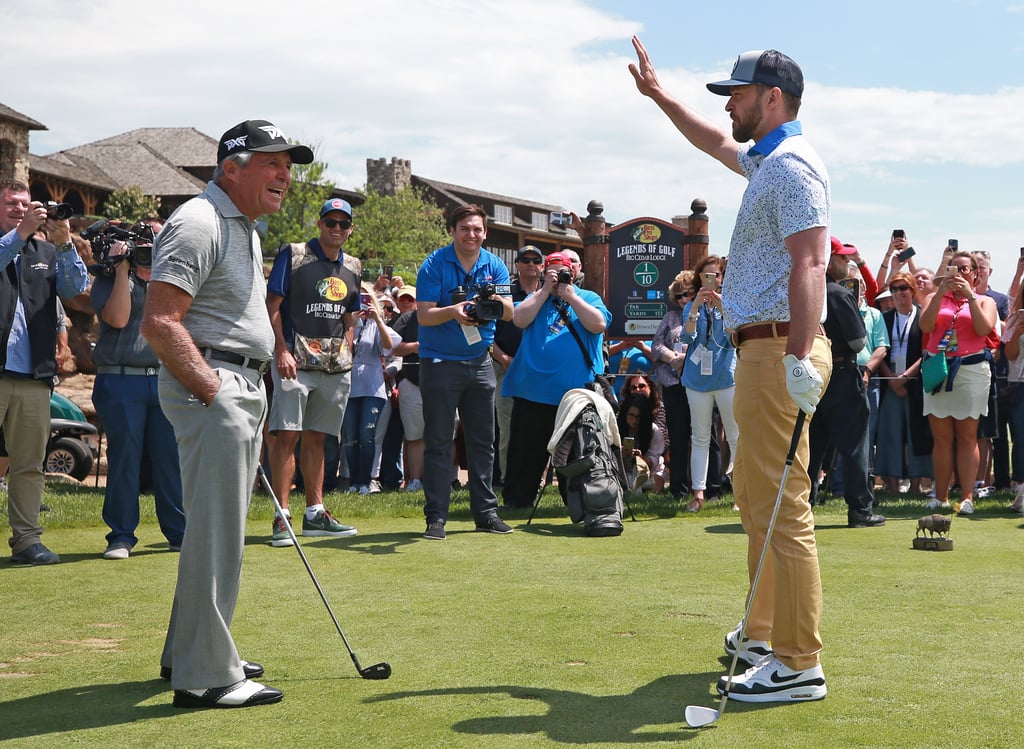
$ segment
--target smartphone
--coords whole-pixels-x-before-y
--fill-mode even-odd
[[[905,239],[906,235],[904,229],[894,229],[892,233],[892,239]]]
[[[1023,259],[1024,257],[1024,247],[1021,247],[1020,250],[1020,255]]]
[[[944,277],[955,277],[958,272],[956,266],[952,265],[946,265]]]
[[[390,280],[393,276],[393,265],[384,265],[383,268],[383,276]]]
[[[550,212],[549,217],[549,223],[551,226],[562,227],[570,227],[572,224],[572,218],[570,214],[571,213],[558,211],[556,212]]]
[[[907,261],[908,259],[916,254],[916,250],[912,247],[909,247],[896,255],[898,261],[903,262]]]
[[[623,454],[627,456],[631,456],[635,447],[635,438],[626,436],[622,438],[622,450]]]
[[[954,251],[958,250],[958,239],[952,238],[948,240],[948,246],[954,250]]]
[[[701,273],[703,286],[712,290],[716,290],[718,286],[718,275],[712,272]]]
[[[363,268],[361,275],[361,281],[367,282],[371,282],[371,272],[368,268]]]

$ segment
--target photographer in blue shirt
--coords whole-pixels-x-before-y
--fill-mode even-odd
[[[451,492],[450,471],[456,411],[462,421],[468,459],[470,502],[477,530],[507,535],[513,530],[497,516],[497,500],[492,488],[495,378],[489,348],[493,343],[496,319],[512,320],[513,306],[510,297],[498,293],[496,287],[509,285],[510,276],[502,260],[482,246],[486,236],[486,213],[477,205],[461,205],[452,212],[447,225],[454,242],[433,252],[423,262],[417,278],[417,310],[425,443],[423,480],[427,540],[444,540]]]

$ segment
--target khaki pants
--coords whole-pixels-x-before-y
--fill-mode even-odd
[[[786,666],[800,670],[816,666],[822,645],[819,630],[822,608],[822,592],[814,529],[814,519],[808,499],[810,493],[808,432],[805,426],[790,473],[746,633],[750,639],[770,640],[777,656]],[[748,540],[748,574],[752,583],[775,502],[798,411],[788,392],[782,358],[785,352],[786,338],[765,338],[742,343],[735,374],[736,386],[734,405],[739,434],[733,480],[736,499]],[[827,384],[832,369],[829,341],[819,334],[812,345],[811,360]]]
[[[7,499],[11,536],[8,542],[14,555],[39,542],[43,529],[39,524],[40,507],[44,485],[43,463],[50,431],[50,417],[49,413],[50,383],[38,380],[8,376],[0,377],[0,424],[3,428],[9,460],[8,495]]]

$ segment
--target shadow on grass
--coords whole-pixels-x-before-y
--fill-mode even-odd
[[[715,534],[744,534],[745,532],[741,523],[737,522],[733,523],[727,523],[715,525],[709,525],[704,528],[704,533]]]
[[[515,708],[499,703],[500,715],[467,719],[453,724],[452,729],[459,733],[481,736],[523,736],[540,733],[552,741],[569,744],[616,744],[666,742],[676,742],[696,737],[698,730],[689,728],[685,723],[684,710],[688,704],[716,706],[718,701],[708,693],[708,684],[717,681],[720,672],[661,677],[629,694],[596,696],[571,691],[506,685],[399,692],[368,698],[367,703],[428,697],[450,697],[458,695],[508,695],[510,699],[535,701],[546,706],[544,713],[508,715]],[[764,706],[730,703],[729,709],[736,713]],[[523,707],[523,712],[535,709]]]
[[[405,532],[370,534],[362,534],[351,537],[316,537],[312,538],[299,536],[299,543],[310,548],[330,548],[363,553],[373,555],[383,555],[399,553],[400,548],[422,540],[422,531],[417,532]],[[263,535],[248,535],[245,542],[247,546],[269,546],[269,536]]]
[[[165,680],[154,679],[146,681],[111,684],[83,685],[4,702],[0,706],[0,741],[76,731],[133,723],[140,721],[182,715],[184,711],[172,707],[170,686]],[[140,705],[160,694],[167,694],[167,702],[157,705]]]

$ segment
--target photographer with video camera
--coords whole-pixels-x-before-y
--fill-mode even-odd
[[[70,238],[70,228],[63,203],[49,209],[31,198],[28,185],[16,180],[0,178],[0,352],[0,420],[9,454],[8,515],[12,533],[10,541],[12,564],[42,565],[60,562],[59,556],[41,543],[42,526],[38,525],[44,478],[43,463],[50,430],[49,407],[50,394],[56,369],[57,320],[57,295],[70,298],[84,292],[88,286],[87,271]],[[39,240],[33,235],[43,226],[50,241]]]
[[[554,431],[558,406],[567,390],[583,387],[604,371],[602,354],[603,334],[612,316],[598,294],[575,286],[572,258],[562,252],[553,252],[546,257],[543,285],[516,306],[513,318],[515,325],[523,330],[522,341],[504,379],[502,395],[513,398],[510,432],[509,455],[516,455],[516,464],[506,477],[503,493],[504,505],[509,508],[529,507],[533,503],[548,460],[547,445]],[[585,347],[596,372],[587,363],[579,346]]]
[[[82,233],[90,241],[96,263],[90,269],[96,276],[89,295],[101,325],[92,358],[97,367],[92,399],[107,438],[107,481],[102,515],[110,530],[103,559],[127,559],[138,541],[135,531],[139,523],[139,496],[145,489],[141,479],[143,466],[149,470],[159,525],[171,551],[179,551],[185,528],[180,470],[174,429],[160,407],[158,391],[159,360],[140,332],[152,261],[153,229],[147,223],[139,222],[127,230],[99,221]]]
[[[509,274],[502,259],[482,247],[487,234],[485,210],[476,205],[462,205],[453,210],[447,223],[453,242],[432,252],[420,267],[416,284],[425,444],[423,484],[425,499],[426,539],[444,540],[451,492],[450,469],[457,411],[464,429],[468,461],[470,504],[478,531],[508,535],[513,530],[497,516],[497,501],[492,485],[494,450],[494,409],[495,377],[489,351],[494,339],[495,319],[512,320],[513,306],[508,294]]]

